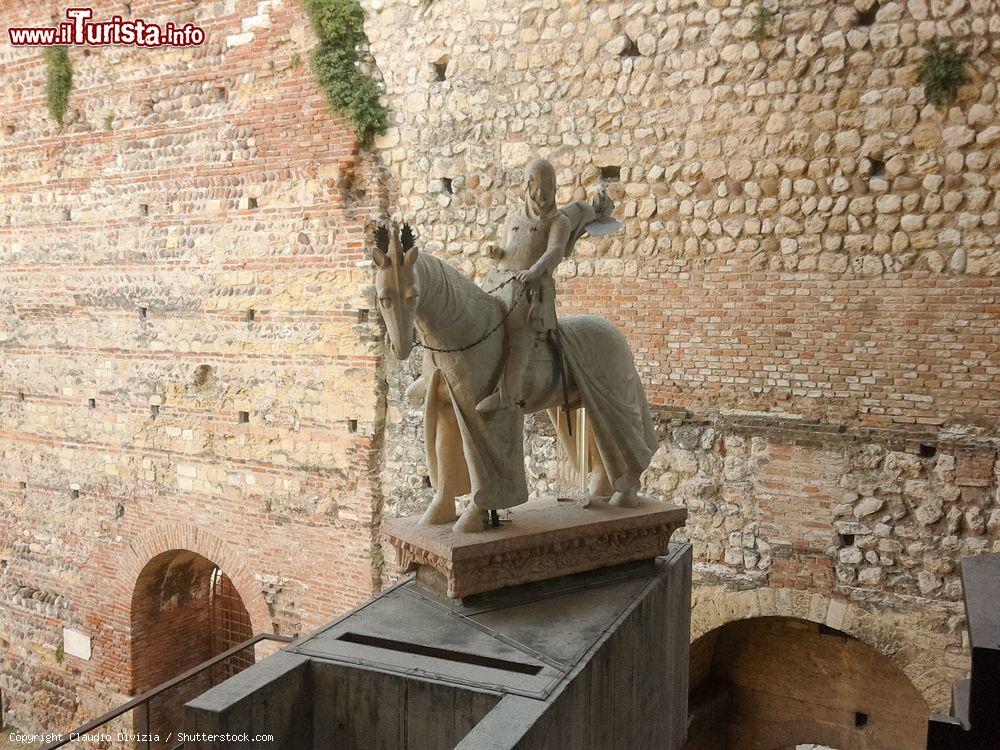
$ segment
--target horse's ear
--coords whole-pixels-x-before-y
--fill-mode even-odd
[[[372,250],[371,254],[373,262],[381,269],[389,264],[388,252],[390,237],[388,228],[383,225],[379,225],[376,229],[374,237],[375,241],[375,246]]]
[[[400,233],[400,239],[401,245],[404,251],[408,251],[415,246],[416,237],[410,225],[404,224]]]
[[[416,236],[409,224],[404,224],[400,232],[400,244],[404,253],[404,265],[408,268],[412,268],[416,260],[418,253],[416,246]]]

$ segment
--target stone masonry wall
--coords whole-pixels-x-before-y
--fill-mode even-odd
[[[592,195],[603,174],[627,227],[619,236],[580,242],[576,257],[561,266],[565,311],[599,309],[622,323],[634,345],[655,402],[699,408],[739,407],[866,423],[938,425],[947,422],[995,424],[998,414],[995,324],[1000,220],[997,90],[1000,11],[987,1],[883,3],[873,15],[859,13],[850,2],[813,1],[779,6],[779,18],[763,42],[751,40],[752,3],[697,0],[622,3],[382,0],[371,4],[369,35],[386,84],[395,127],[378,144],[396,183],[398,213],[420,230],[423,246],[476,274],[491,265],[482,250],[494,243],[508,207],[520,194],[522,166],[539,153],[557,165],[561,202]],[[937,35],[971,52],[970,80],[951,107],[930,107],[915,76],[923,41]]]
[[[155,554],[188,548],[218,564],[234,581],[258,632],[298,633],[318,626],[367,597],[380,583],[371,548],[381,500],[376,482],[381,418],[379,327],[359,291],[367,225],[382,200],[377,170],[344,121],[331,117],[306,63],[313,41],[301,6],[288,0],[145,1],[94,3],[98,21],[122,13],[159,22],[196,23],[207,30],[206,46],[179,50],[121,48],[69,49],[74,81],[65,128],[56,127],[45,110],[42,50],[0,45],[0,524],[0,688],[9,719],[25,730],[68,729],[111,708],[145,678],[132,672],[130,608],[139,571]],[[42,25],[61,15],[66,3],[0,2],[3,26]],[[65,626],[92,638],[92,659],[57,658]]]
[[[737,418],[695,422],[676,415],[665,422],[664,444],[645,478],[645,492],[656,499],[684,503],[691,513],[683,535],[692,541],[698,566],[693,630],[696,636],[711,628],[727,606],[712,600],[768,590],[790,597],[783,608],[755,612],[812,619],[858,637],[879,649],[907,674],[934,708],[949,706],[951,684],[968,668],[958,558],[1000,550],[1000,466],[995,445],[979,442],[915,441],[878,431],[831,431],[820,425],[789,425],[776,420]],[[809,616],[810,596],[830,603],[819,615]],[[805,594],[807,603],[791,603],[798,592]]]
[[[956,563],[960,555],[999,549],[995,463],[1000,399],[997,326],[1000,283],[1000,164],[997,83],[1000,78],[1000,8],[986,0],[884,2],[811,0],[767,4],[779,14],[759,41],[752,38],[756,4],[733,0],[646,0],[631,2],[531,0],[369,0],[368,33],[386,87],[393,128],[375,143],[388,169],[397,215],[415,225],[422,246],[476,276],[492,264],[486,256],[521,189],[523,166],[537,154],[554,161],[561,202],[590,196],[605,181],[626,227],[619,236],[582,240],[559,274],[561,313],[596,312],[615,320],[629,337],[665,442],[645,480],[647,493],[688,506],[699,577],[694,616],[697,627],[761,613],[816,619],[859,636],[898,662],[936,710],[947,708],[949,684],[967,668]],[[420,363],[392,364],[383,484],[388,509],[412,510],[426,499],[418,415],[400,397]],[[930,107],[916,76],[925,41],[938,37],[969,53],[969,82],[947,106]],[[537,492],[552,492],[553,437],[542,425],[528,439],[534,453],[528,467]]]

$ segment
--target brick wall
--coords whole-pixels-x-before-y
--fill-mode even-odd
[[[789,424],[787,420],[731,416],[697,421],[679,414],[661,414],[663,445],[646,475],[643,490],[654,498],[685,504],[690,514],[682,535],[692,541],[696,560],[694,630],[700,633],[735,619],[763,614],[805,618],[843,630],[892,658],[937,712],[949,706],[951,677],[960,678],[969,665],[962,633],[963,610],[958,559],[995,550],[1000,538],[996,448],[987,441],[907,437],[906,431],[835,429],[812,423]],[[729,598],[741,604],[732,610]]]
[[[213,564],[200,556],[185,552],[170,552],[153,559],[137,580],[132,603],[133,675],[133,692],[142,693],[210,658],[212,654],[210,594]]]
[[[332,116],[307,67],[311,32],[297,2],[133,2],[132,17],[204,25],[209,35],[205,47],[169,51],[116,48],[69,51],[75,79],[65,128],[58,128],[45,112],[42,52],[0,43],[0,458],[0,684],[10,719],[25,729],[66,729],[105,711],[133,686],[153,679],[133,672],[130,607],[138,575],[150,558],[171,549],[190,549],[222,567],[238,588],[258,631],[300,632],[320,625],[369,595],[380,579],[371,551],[380,488],[371,480],[379,462],[378,327],[359,291],[365,228],[381,199],[374,167],[343,120]],[[54,3],[1,2],[2,25],[42,24],[62,8]],[[92,637],[92,659],[55,658],[65,626]],[[96,19],[124,12],[122,3],[96,3]]]
[[[137,580],[132,601],[132,693],[143,693],[211,658],[214,654],[212,635],[211,578],[215,565],[208,560],[192,553],[180,551],[164,553],[151,560]],[[171,731],[173,727],[183,727],[182,707],[184,700],[195,697],[211,685],[211,673],[206,671],[194,679],[155,699],[149,707],[149,728],[156,733]],[[145,731],[144,725],[138,721],[136,730]]]
[[[777,412],[836,423],[891,426],[906,425],[929,432],[938,425],[959,423],[993,428],[1000,417],[996,330],[1000,284],[994,279],[932,275],[926,271],[907,271],[874,280],[860,276],[833,278],[825,274],[753,270],[753,255],[738,254],[685,267],[658,260],[575,264],[575,276],[565,280],[561,299],[565,312],[596,312],[616,320],[629,335],[652,401],[701,412],[734,409]],[[596,270],[602,267],[621,278],[606,278]],[[595,269],[592,275],[580,276],[581,265]]]

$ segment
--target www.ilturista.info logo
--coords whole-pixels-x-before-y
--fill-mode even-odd
[[[110,21],[93,22],[93,8],[69,8],[64,12],[68,20],[53,27],[21,27],[8,29],[11,44],[15,46],[62,46],[66,45],[97,46],[181,47],[198,46],[204,43],[206,36],[204,29],[189,23],[179,26],[169,21],[161,25],[140,19],[124,19],[120,16],[113,16]]]

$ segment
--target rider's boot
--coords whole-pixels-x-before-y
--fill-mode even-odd
[[[506,351],[507,357],[502,374],[496,390],[477,404],[476,410],[481,413],[507,408],[524,407],[522,388],[536,334],[532,331],[511,332],[506,338]]]

